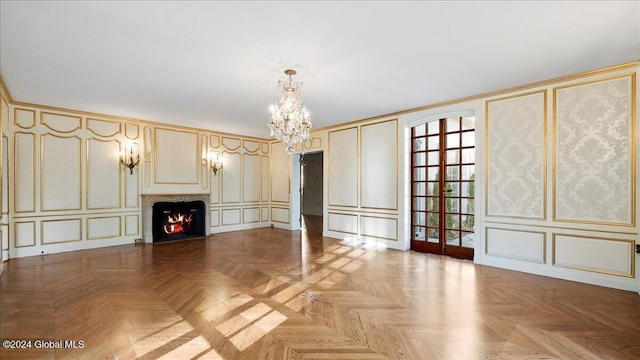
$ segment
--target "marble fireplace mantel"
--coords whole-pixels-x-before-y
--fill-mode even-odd
[[[210,228],[208,225],[210,220],[209,193],[202,193],[198,194],[142,194],[142,205],[143,233],[142,235],[145,243],[153,243],[152,217],[153,213],[153,205],[157,202],[179,202],[202,201],[205,205],[205,234],[210,236]]]

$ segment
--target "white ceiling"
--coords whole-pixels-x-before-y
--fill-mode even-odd
[[[299,72],[294,79],[304,82],[301,99],[311,112],[314,128],[318,128],[619,64],[640,60],[640,2],[636,1],[521,1],[427,1],[244,1],[139,1],[0,1],[0,72],[14,100],[268,138],[268,106],[278,98],[277,81],[286,78],[282,71],[291,67]]]

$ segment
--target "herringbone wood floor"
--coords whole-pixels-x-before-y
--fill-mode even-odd
[[[213,235],[207,238],[154,245],[131,245],[11,260],[0,280],[0,338],[32,340],[32,349],[0,349],[0,359],[71,359],[393,359],[621,359],[640,358],[640,297],[633,293],[475,265],[471,262],[412,252],[362,248],[319,236],[317,228],[310,227],[305,233],[263,229]],[[299,294],[314,294],[335,304],[335,310],[324,315],[309,315],[302,309],[309,301]],[[83,340],[83,349],[34,349],[35,340]],[[318,302],[310,306],[315,312],[327,304]]]

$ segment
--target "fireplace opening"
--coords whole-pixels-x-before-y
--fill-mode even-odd
[[[153,242],[159,242],[201,237],[205,237],[205,204],[201,201],[194,201],[190,202],[156,202],[153,206],[152,218]]]

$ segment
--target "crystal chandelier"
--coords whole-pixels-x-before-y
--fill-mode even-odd
[[[302,84],[298,82],[292,82],[292,76],[296,74],[295,70],[287,69],[284,73],[289,76],[288,81],[279,80],[278,85],[281,91],[281,95],[276,104],[271,107],[271,115],[269,123],[270,135],[288,145],[286,151],[290,154],[294,152],[293,145],[309,138],[309,131],[311,128],[310,114],[298,98]]]

